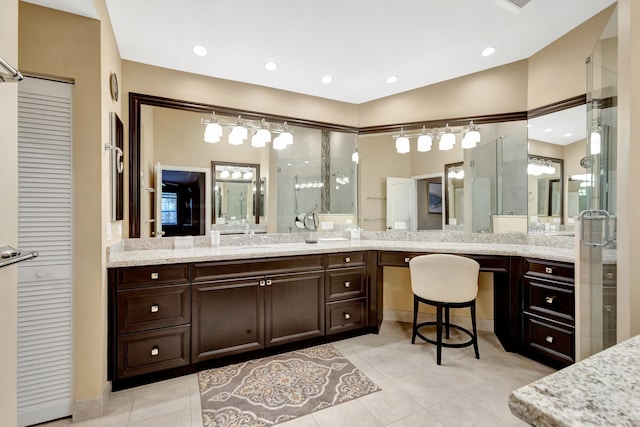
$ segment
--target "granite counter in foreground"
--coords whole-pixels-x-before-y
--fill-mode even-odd
[[[640,426],[640,334],[588,358],[514,391],[509,398],[509,406],[513,414],[530,424],[537,426]]]

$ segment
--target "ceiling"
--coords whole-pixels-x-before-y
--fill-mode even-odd
[[[528,120],[528,138],[534,140],[542,141],[559,145],[567,145],[577,141],[586,139],[587,128],[586,121],[586,105],[581,105],[575,107],[534,118]]]
[[[512,0],[516,3],[528,3],[521,8],[505,0],[279,0],[272,2],[253,0],[192,0],[181,2],[166,0],[106,0],[121,58],[128,60],[188,72],[248,83],[357,104],[458,77],[527,58],[612,4],[616,0]],[[98,18],[92,0],[28,0],[34,3],[90,17]],[[205,57],[196,56],[191,49],[196,45],[202,45],[209,51]],[[481,51],[491,45],[497,50],[489,57],[481,57]],[[279,67],[274,71],[267,71],[264,66],[267,61],[275,61]],[[334,78],[331,84],[322,83],[321,78],[327,74]],[[393,85],[385,82],[390,75],[399,79]]]

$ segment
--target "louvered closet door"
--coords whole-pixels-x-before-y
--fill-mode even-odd
[[[18,242],[21,249],[39,251],[39,257],[18,265],[18,420],[20,427],[71,415],[72,403],[72,333],[71,238],[72,178],[71,171],[71,84],[27,78],[19,83],[18,110],[18,131],[19,215]]]

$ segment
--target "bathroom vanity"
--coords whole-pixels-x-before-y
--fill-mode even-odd
[[[238,360],[279,351],[291,345],[303,346],[356,334],[376,333],[382,323],[384,274],[386,267],[407,267],[411,257],[427,253],[457,253],[478,260],[482,271],[494,273],[494,332],[507,351],[518,352],[548,363],[563,366],[574,361],[572,274],[573,249],[515,244],[474,243],[392,240],[361,240],[357,241],[327,241],[316,244],[282,243],[259,246],[196,247],[189,249],[110,250],[108,265],[109,281],[109,377],[115,390]]]

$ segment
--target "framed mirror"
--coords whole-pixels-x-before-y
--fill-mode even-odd
[[[254,225],[260,223],[260,218],[263,214],[262,209],[262,201],[264,185],[261,181],[259,164],[225,162],[211,161],[213,184],[213,195],[212,212],[213,222],[220,225],[227,224],[249,224]]]
[[[445,225],[451,226],[448,228],[457,228],[461,229],[464,225],[464,162],[458,162],[445,165],[444,169],[446,186],[444,197],[445,197]]]
[[[110,112],[110,137],[111,141],[107,148],[110,152],[111,174],[111,221],[118,221],[123,219],[124,203],[123,196],[124,198],[124,155],[123,157],[124,144],[123,140],[124,130],[123,123],[115,112]]]

